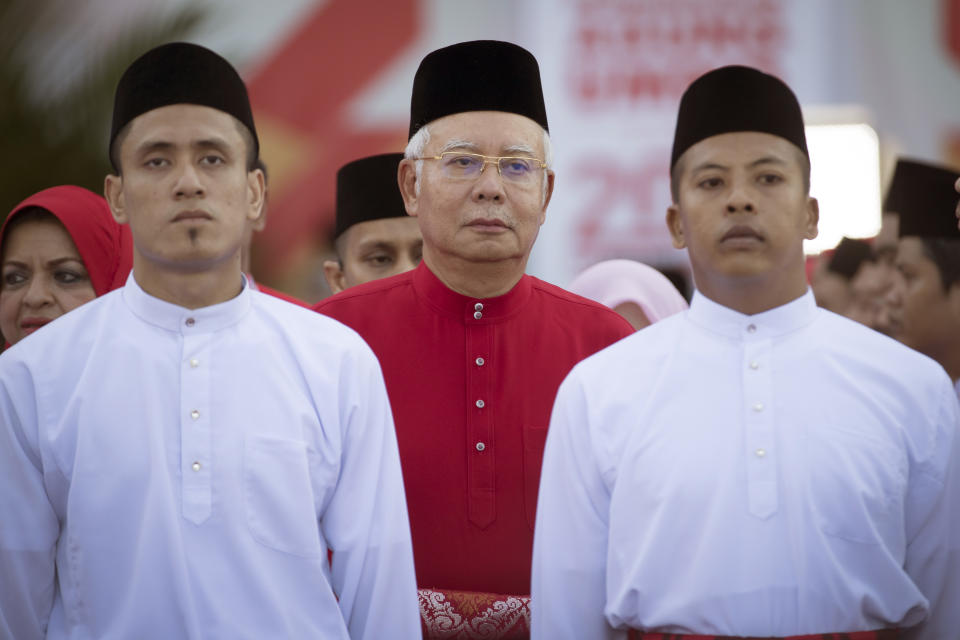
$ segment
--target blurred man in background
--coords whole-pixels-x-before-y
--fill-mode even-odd
[[[323,265],[326,281],[334,294],[352,286],[406,272],[420,264],[423,242],[416,219],[408,216],[397,183],[398,166],[403,157],[403,153],[391,153],[362,158],[344,165],[337,173],[335,242],[336,260],[326,260]]]
[[[960,379],[960,232],[950,215],[954,211],[956,196],[952,188],[960,174],[944,167],[910,161],[901,161],[897,169],[903,173],[903,195],[898,207],[900,236],[896,258],[897,275],[888,297],[891,319],[891,333],[896,339],[936,360],[944,367],[956,384]]]

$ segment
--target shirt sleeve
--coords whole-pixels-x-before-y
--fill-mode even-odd
[[[341,376],[341,417],[342,446],[340,475],[334,492],[321,518],[321,526],[333,552],[332,585],[339,598],[340,609],[352,639],[421,638],[420,621],[410,532],[398,451],[392,416],[381,371],[373,353],[365,348],[347,356]]]
[[[0,362],[0,481],[0,598],[0,637],[22,640],[44,638],[53,603],[55,572],[55,553],[59,530],[59,521],[46,493],[43,470],[38,444],[38,420],[35,397],[26,371],[16,371],[16,363]]]
[[[929,615],[922,623],[904,632],[904,640],[949,640],[956,637],[960,624],[960,505],[960,419],[956,397],[952,387],[945,381],[933,437],[930,443],[930,458],[921,463],[911,479],[907,498],[906,517],[907,546],[905,569],[929,602]]]
[[[606,567],[610,496],[602,477],[591,438],[593,428],[578,375],[579,368],[575,368],[560,387],[552,412],[543,461],[536,518],[532,566],[531,639],[611,639],[624,637],[624,633],[616,631],[608,624],[604,614],[606,599]]]

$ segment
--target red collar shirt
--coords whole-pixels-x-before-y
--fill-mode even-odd
[[[526,274],[508,293],[494,298],[475,299],[451,291],[422,263],[416,270],[355,287],[321,302],[314,309],[354,328],[368,343],[380,360],[395,420],[411,524],[418,581],[420,587],[517,594],[529,594],[533,530],[542,456],[552,406],[559,384],[577,362],[633,332],[627,322],[607,308]]]

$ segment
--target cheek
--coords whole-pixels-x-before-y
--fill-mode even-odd
[[[23,295],[17,292],[0,291],[0,333],[8,340],[15,335],[16,320],[21,304]]]
[[[89,283],[83,286],[78,286],[67,289],[60,289],[55,292],[54,297],[61,311],[61,315],[70,311],[94,299],[96,296],[92,286]]]

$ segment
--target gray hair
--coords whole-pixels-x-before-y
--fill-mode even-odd
[[[411,137],[404,151],[404,158],[409,159],[415,159],[415,174],[416,178],[415,193],[419,197],[421,183],[423,162],[422,158],[425,149],[431,138],[428,125],[424,125]],[[544,161],[548,170],[552,167],[552,148],[549,133],[543,128],[542,144],[544,152]],[[544,179],[542,185],[542,204],[546,202],[548,180]]]

